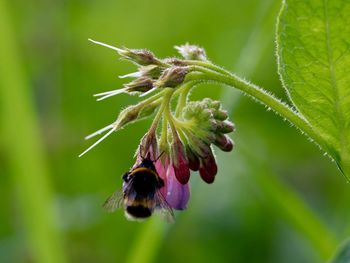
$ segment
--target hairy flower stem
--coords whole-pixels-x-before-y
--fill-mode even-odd
[[[200,61],[191,61],[191,65],[196,65],[195,70],[203,73],[195,73],[189,74],[187,80],[202,80],[211,81],[227,85],[238,89],[275,111],[278,114],[300,129],[304,133],[305,133],[317,144],[326,151],[329,151],[329,147],[319,135],[302,116],[285,103],[281,101],[265,90],[240,78],[233,74],[219,67],[209,63]]]
[[[181,114],[183,109],[186,105],[187,99],[187,95],[188,97],[189,92],[193,86],[194,84],[191,82],[189,82],[184,85],[184,86],[180,88],[181,90],[179,97],[178,103],[175,112],[175,116],[178,118]]]
[[[178,139],[178,136],[176,131],[176,127],[175,127],[173,119],[174,119],[174,118],[170,110],[170,102],[169,100],[165,108],[164,115],[168,122],[172,133],[173,134],[173,138],[174,140]]]
[[[164,96],[161,107],[159,111],[159,112],[164,113],[163,115],[163,119],[161,135],[160,142],[160,147],[164,149],[167,149],[168,143],[168,126],[169,120],[171,116],[171,113],[169,109],[170,105],[169,106],[171,98],[174,93],[174,89],[170,89],[164,92]]]
[[[162,117],[163,112],[165,105],[163,102],[162,104],[158,110],[158,111],[153,121],[148,133],[151,134],[151,133],[155,133],[155,132]]]
[[[162,127],[161,134],[160,142],[159,144],[161,149],[167,149],[168,143],[167,145],[168,127],[168,123],[167,119],[163,117],[162,123]]]

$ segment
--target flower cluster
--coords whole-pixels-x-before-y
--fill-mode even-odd
[[[206,81],[209,74],[213,80],[216,74],[222,74],[223,70],[215,67],[209,62],[203,49],[199,47],[187,44],[176,48],[183,58],[173,58],[159,59],[151,52],[147,50],[139,50],[124,48],[118,48],[99,42],[91,41],[115,50],[123,58],[131,61],[138,66],[138,71],[121,77],[124,78],[135,78],[122,88],[94,95],[100,100],[122,93],[135,94],[142,97],[155,93],[136,104],[128,107],[121,112],[115,122],[88,136],[89,138],[109,131],[82,154],[84,154],[112,133],[122,128],[126,125],[139,120],[145,117],[154,116],[152,125],[140,142],[140,146],[136,154],[136,160],[135,167],[141,163],[141,155],[155,161],[155,166],[158,174],[164,181],[165,185],[161,191],[167,202],[172,208],[180,210],[185,209],[190,196],[189,187],[190,171],[198,171],[202,179],[207,183],[213,183],[218,170],[212,146],[215,145],[223,151],[231,151],[234,144],[227,134],[234,130],[234,124],[229,121],[227,112],[222,109],[220,102],[206,98],[200,101],[189,101],[189,94],[192,88]]]

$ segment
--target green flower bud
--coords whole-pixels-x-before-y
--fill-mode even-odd
[[[227,111],[223,110],[219,110],[221,109],[213,111],[213,114],[215,119],[223,121],[227,119],[228,118],[228,114]]]
[[[205,100],[204,98],[202,102],[205,106],[206,104],[206,107],[211,109],[218,110],[221,108],[221,102],[219,101],[213,100],[209,98],[205,98]]]
[[[115,127],[116,125],[117,129],[119,129],[130,123],[134,121],[138,118],[139,112],[142,109],[136,105],[132,105],[134,106],[130,106],[121,111],[116,121]]]
[[[208,109],[203,101],[192,101],[187,104],[187,105],[183,110],[183,118],[188,120],[193,118],[198,120],[200,122],[205,122],[209,120],[212,116],[212,114],[210,110]]]
[[[115,125],[116,129],[120,129],[126,125],[136,121],[142,118],[147,117],[154,113],[155,109],[159,106],[159,102],[155,101],[154,102],[148,103],[146,104],[141,102],[141,103],[134,105],[128,107],[121,111],[115,123]]]

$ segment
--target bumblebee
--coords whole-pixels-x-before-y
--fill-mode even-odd
[[[122,189],[112,194],[105,202],[103,206],[107,211],[112,212],[121,207],[123,207],[127,218],[131,220],[142,220],[151,216],[155,210],[160,211],[164,218],[169,221],[173,221],[174,215],[172,209],[167,202],[160,190],[164,186],[164,182],[157,172],[154,165],[154,161],[149,158],[145,158],[141,156],[142,160],[140,164],[124,174],[122,177],[123,181]]]

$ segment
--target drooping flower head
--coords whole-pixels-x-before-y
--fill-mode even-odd
[[[207,98],[200,101],[189,101],[189,94],[192,88],[206,81],[206,74],[211,74],[211,65],[206,56],[204,49],[188,44],[176,47],[184,59],[174,58],[159,59],[151,52],[147,50],[139,50],[124,48],[116,48],[100,42],[92,41],[93,42],[113,49],[123,58],[131,61],[138,66],[138,71],[121,77],[124,78],[135,78],[120,89],[95,94],[99,101],[121,93],[125,93],[142,97],[153,94],[135,105],[130,106],[121,111],[116,121],[87,137],[90,138],[108,131],[105,135],[79,156],[84,154],[112,133],[122,128],[126,125],[139,120],[145,117],[154,116],[152,124],[150,128],[141,140],[140,145],[136,152],[135,168],[142,162],[142,158],[147,158],[154,161],[157,172],[164,182],[164,186],[161,191],[167,202],[173,208],[179,210],[185,209],[190,196],[189,185],[191,171],[198,171],[202,179],[207,183],[213,183],[218,170],[213,150],[213,145],[224,151],[231,151],[234,144],[227,134],[235,130],[232,122],[228,120],[228,113],[222,109],[220,102]]]

